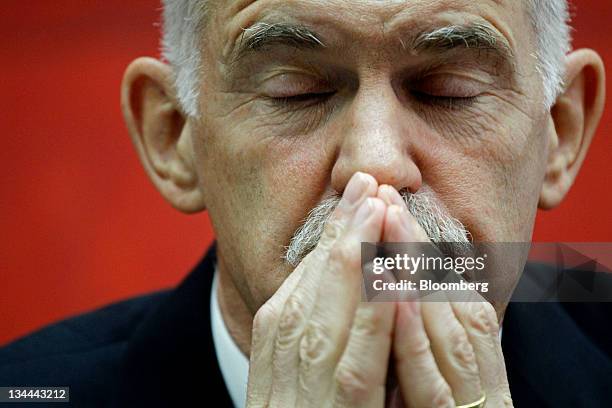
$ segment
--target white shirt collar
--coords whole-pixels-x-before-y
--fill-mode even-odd
[[[218,280],[218,272],[215,266],[215,273],[213,281],[210,307],[211,315],[212,335],[218,362],[223,378],[235,407],[246,407],[246,402],[249,365],[249,360],[238,347],[231,336],[225,324],[219,307],[217,294]]]

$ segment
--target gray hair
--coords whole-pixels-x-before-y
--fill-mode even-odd
[[[163,5],[162,28],[162,56],[173,67],[175,74],[175,84],[178,100],[183,111],[188,115],[194,117],[198,115],[198,101],[201,65],[200,38],[207,13],[207,0],[162,0]],[[543,84],[543,102],[547,109],[551,107],[563,88],[564,58],[571,48],[568,4],[566,0],[527,0],[529,4],[529,11],[533,28],[536,34],[536,67]]]
[[[163,58],[173,67],[175,86],[178,100],[183,111],[188,115],[194,117],[198,115],[198,103],[201,63],[200,38],[207,13],[207,0],[162,0],[163,5],[161,51]]]
[[[567,0],[529,0],[531,22],[536,35],[537,45],[536,49],[537,69],[543,81],[544,104],[548,110],[553,104],[564,88],[565,62],[565,56],[571,49],[571,34],[569,8]]]
[[[401,189],[400,194],[408,211],[413,215],[428,237],[444,254],[456,256],[469,253],[472,249],[472,237],[469,231],[460,221],[449,214],[447,210],[428,186],[424,186],[418,193],[411,193]],[[321,238],[325,226],[341,199],[340,195],[335,195],[321,201],[318,205],[311,210],[301,226],[297,229],[286,248],[284,258],[290,265],[297,266],[305,256],[313,250]]]

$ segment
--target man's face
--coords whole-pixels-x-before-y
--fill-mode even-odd
[[[547,145],[544,130],[549,124],[542,105],[542,87],[533,59],[535,38],[523,2],[484,0],[395,1],[313,0],[242,0],[216,6],[204,35],[202,84],[199,105],[201,115],[194,125],[193,147],[202,188],[217,236],[219,265],[228,271],[250,309],[254,311],[273,294],[293,268],[283,258],[286,246],[311,209],[324,199],[342,192],[351,175],[358,171],[369,173],[380,183],[414,192],[430,190],[447,212],[465,225],[475,241],[529,241],[545,168]]]

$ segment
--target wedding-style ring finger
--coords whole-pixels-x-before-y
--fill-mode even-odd
[[[480,400],[483,393],[476,356],[465,329],[457,319],[450,304],[446,300],[423,302],[422,311],[425,328],[431,343],[432,351],[440,371],[450,387],[457,406],[473,403]]]

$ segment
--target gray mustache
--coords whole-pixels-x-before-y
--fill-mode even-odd
[[[420,192],[412,193],[405,190],[399,191],[408,211],[413,215],[424,230],[429,238],[442,252],[452,256],[469,252],[472,248],[472,238],[470,233],[460,221],[450,215],[431,190],[424,188]],[[314,249],[322,236],[326,223],[341,200],[339,194],[323,200],[309,212],[301,226],[297,229],[286,248],[284,257],[287,262],[294,267],[298,265],[304,257]]]

